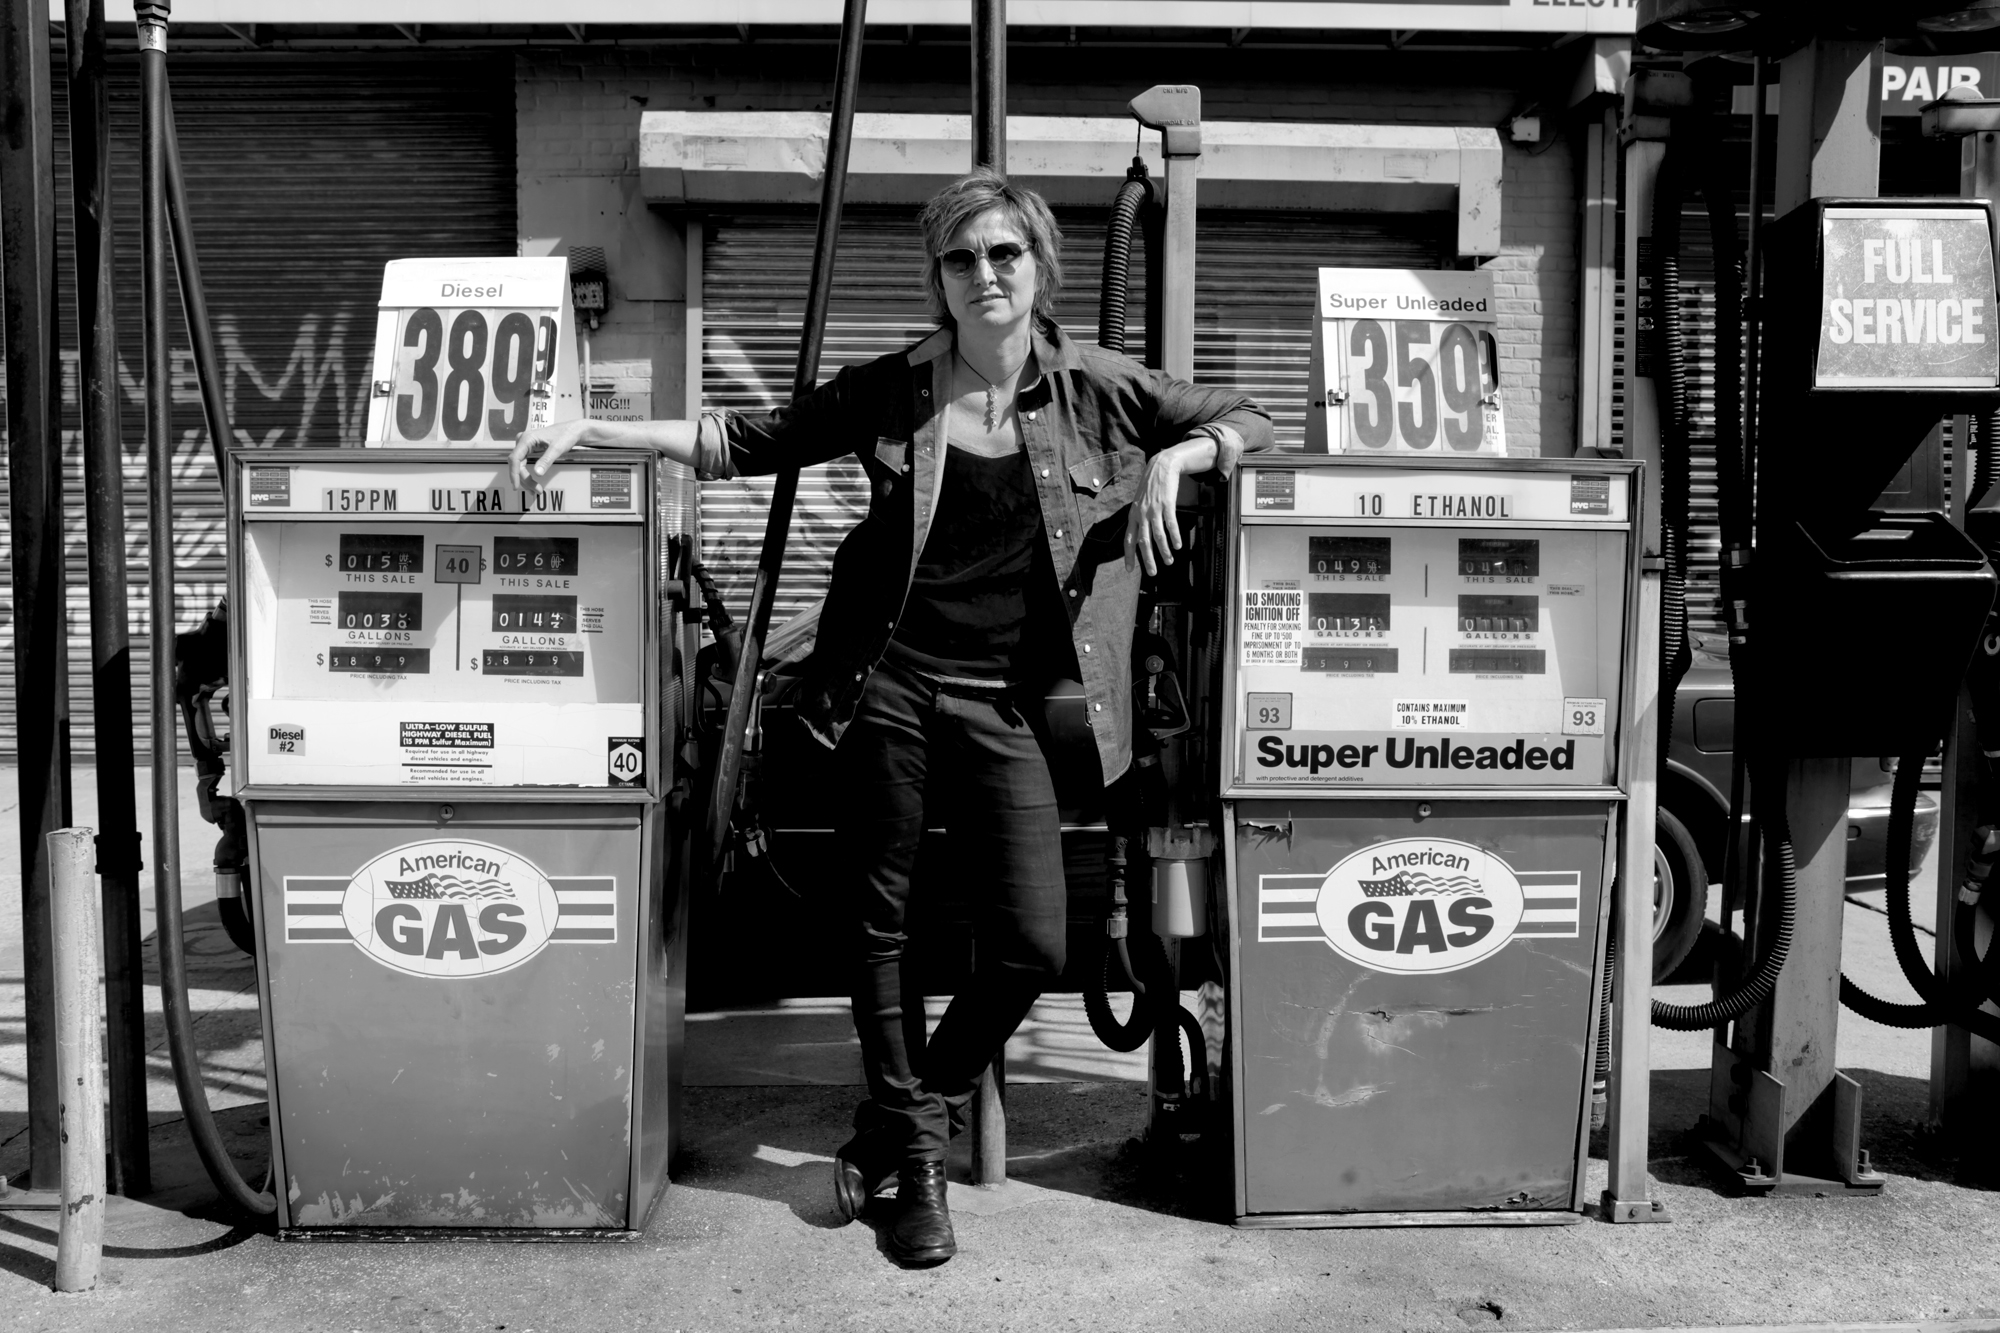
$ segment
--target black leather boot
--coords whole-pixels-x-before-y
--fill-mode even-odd
[[[884,1129],[863,1129],[836,1152],[834,1183],[836,1206],[843,1221],[852,1221],[859,1215],[866,1204],[896,1174],[902,1158],[902,1145],[898,1137]]]
[[[903,1265],[928,1267],[943,1263],[956,1255],[956,1245],[946,1197],[946,1167],[942,1159],[904,1164],[898,1173],[897,1214],[887,1236],[887,1246],[892,1257]]]

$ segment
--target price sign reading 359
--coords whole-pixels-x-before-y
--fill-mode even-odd
[[[398,311],[393,399],[387,428],[397,444],[507,442],[517,439],[529,425],[535,385],[550,378],[555,366],[557,324],[553,316],[540,310],[423,307]]]

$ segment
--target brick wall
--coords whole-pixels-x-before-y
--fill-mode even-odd
[[[826,110],[834,48],[827,44],[681,47],[569,48],[530,52],[517,58],[519,212],[522,237],[554,237],[607,247],[613,273],[614,307],[594,345],[601,358],[651,358],[655,366],[655,411],[683,411],[685,259],[677,226],[645,209],[637,194],[637,129],[641,110]],[[1154,83],[1192,81],[1203,88],[1205,117],[1219,119],[1500,126],[1531,99],[1523,89],[1547,87],[1554,66],[1532,55],[1198,51],[1018,48],[1009,54],[1009,110],[1015,114],[1123,116],[1127,99]],[[1567,139],[1505,150],[1501,255],[1489,263],[1497,278],[1502,383],[1511,443],[1554,456],[1574,449],[1577,352],[1577,217],[1574,164]],[[878,43],[867,49],[860,110],[880,112],[961,112],[970,108],[967,48]]]

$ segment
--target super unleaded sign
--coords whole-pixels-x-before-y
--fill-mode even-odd
[[[1932,209],[1828,208],[1823,217],[1823,254],[1816,387],[1990,388],[2000,383],[2000,331],[1995,318],[1995,273],[1992,243],[1984,210],[1943,207]]]

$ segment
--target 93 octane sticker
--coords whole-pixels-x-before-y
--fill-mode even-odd
[[[1607,700],[1599,698],[1565,698],[1563,706],[1563,721],[1562,734],[1570,736],[1604,736],[1606,729]]]

